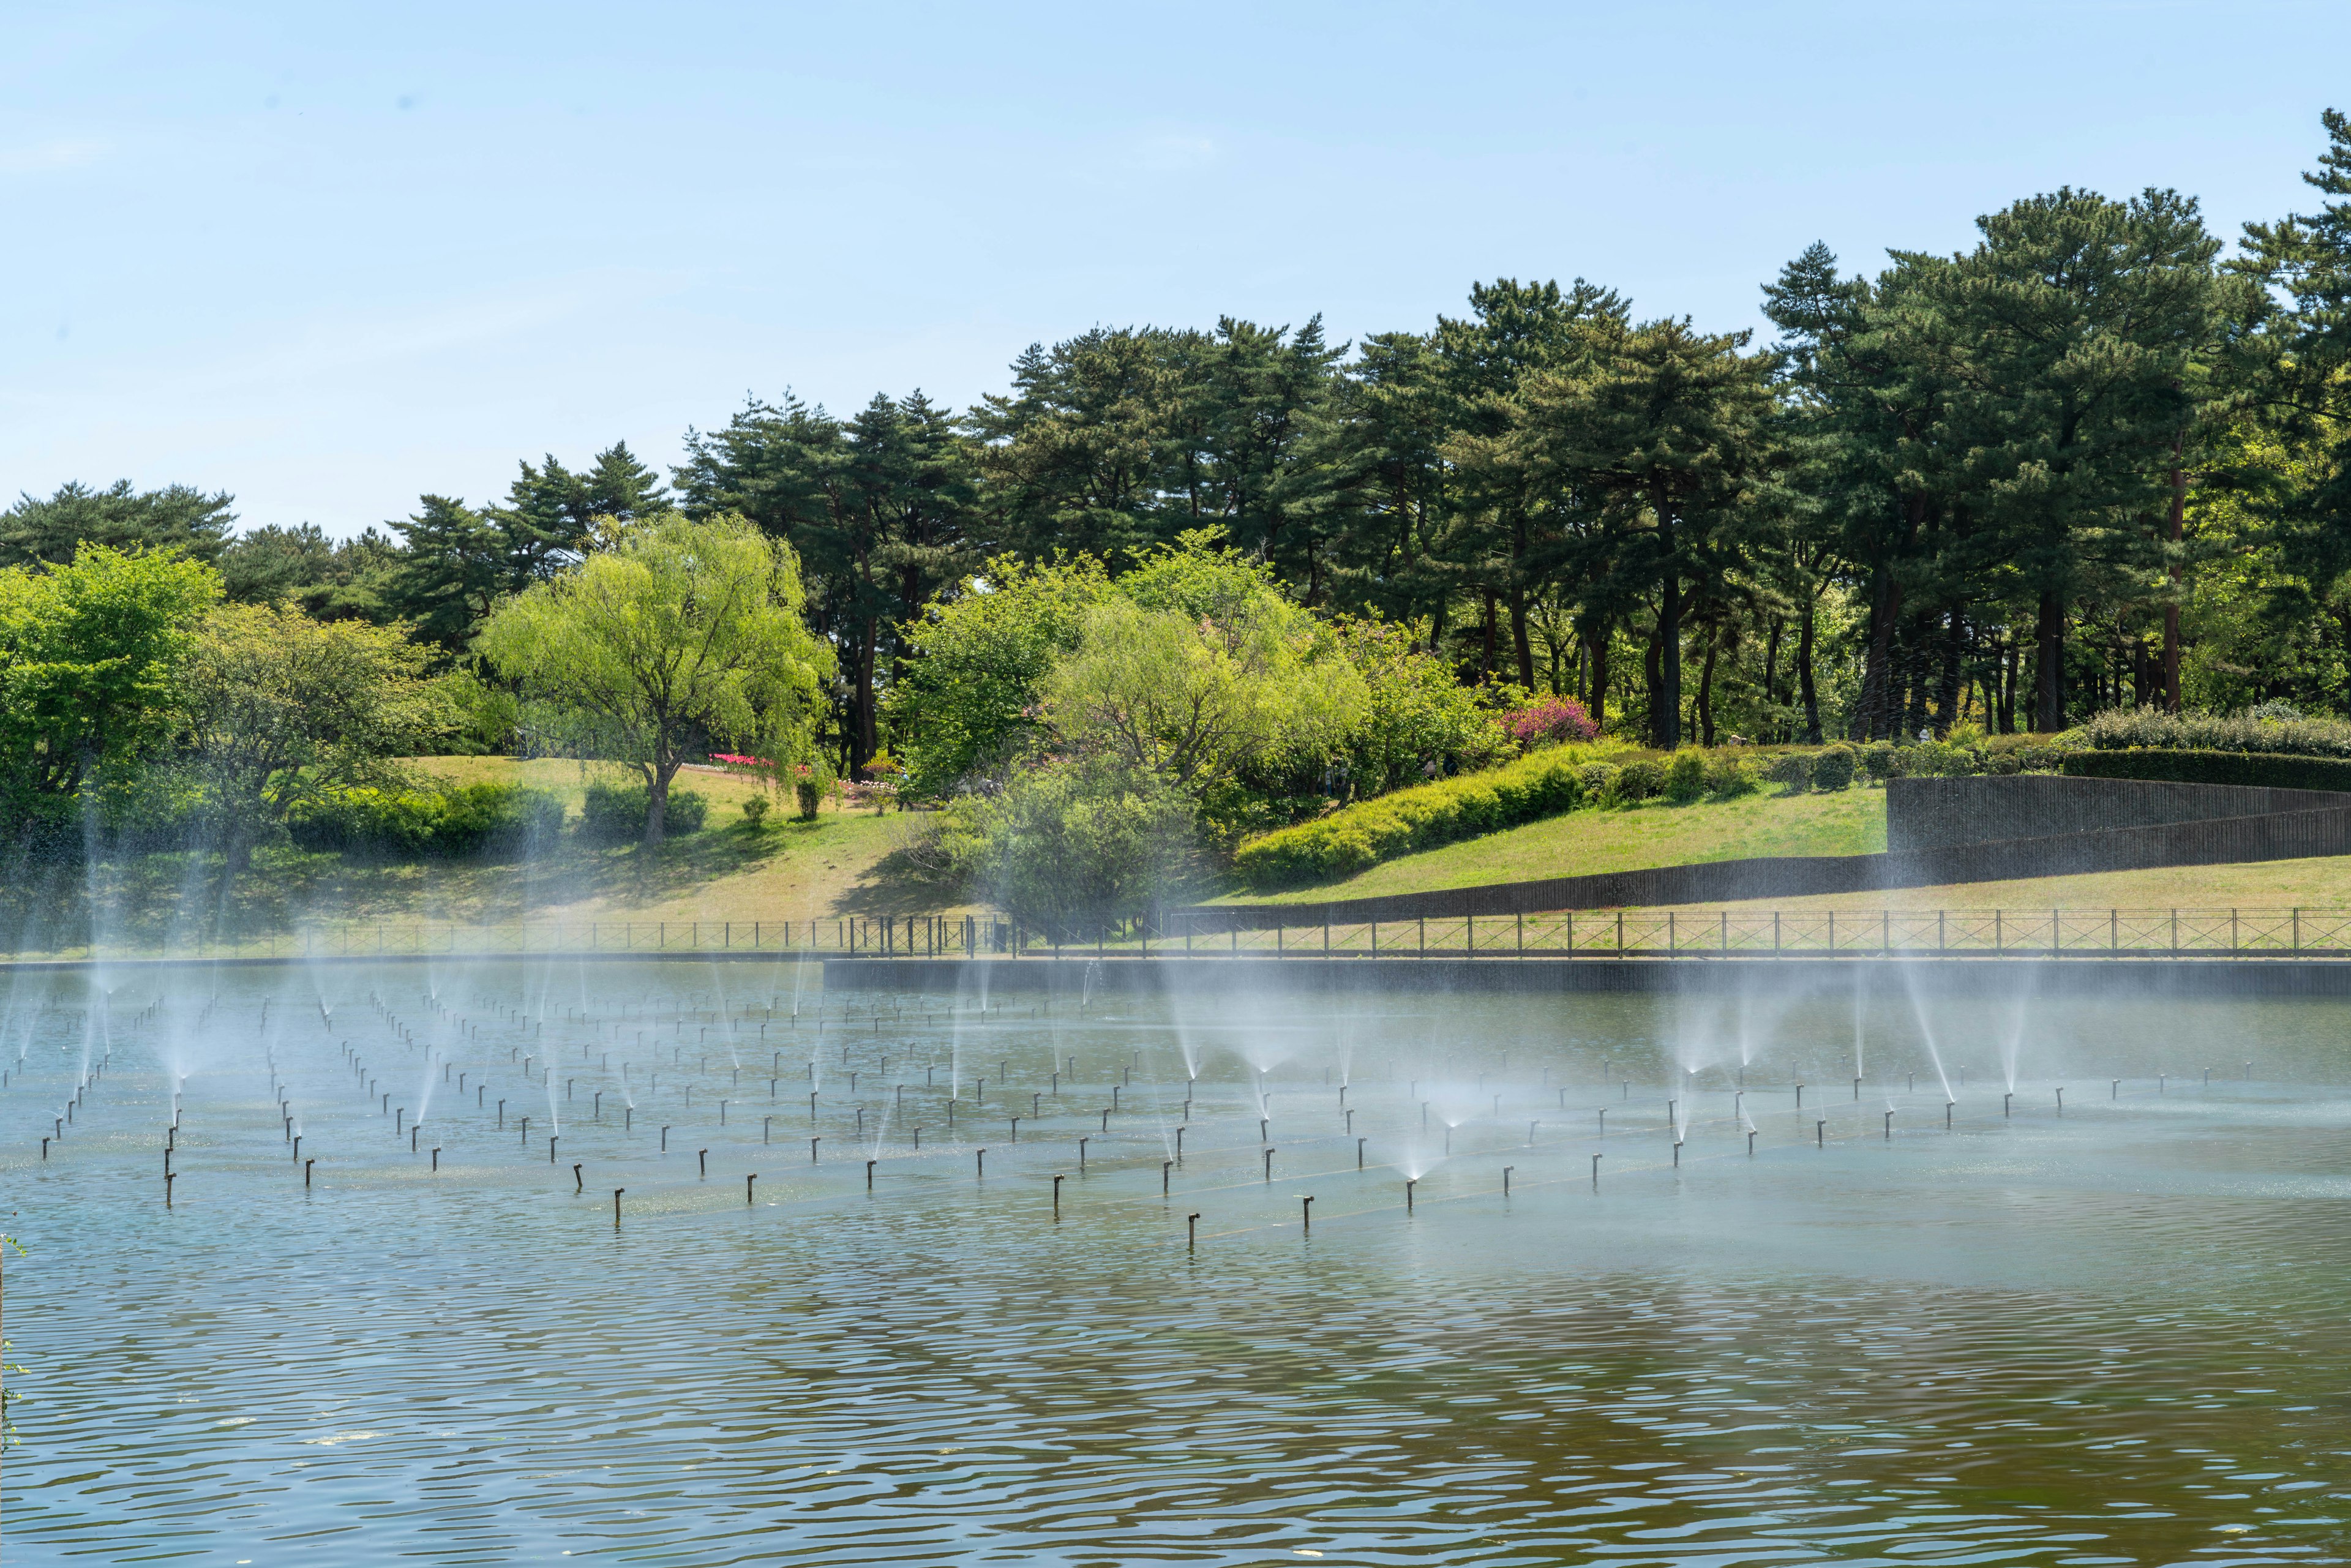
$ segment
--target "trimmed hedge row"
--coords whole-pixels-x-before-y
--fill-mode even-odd
[[[622,785],[591,783],[585,791],[580,831],[590,838],[617,841],[637,838],[644,832],[650,793],[645,784]],[[707,800],[700,793],[673,786],[667,793],[664,815],[664,833],[673,836],[700,831],[706,820]]]
[[[2303,755],[2197,749],[2145,748],[2074,752],[2063,758],[2062,771],[2072,776],[2351,792],[2351,759]]]
[[[287,827],[295,843],[307,850],[386,858],[519,852],[535,839],[543,841],[560,832],[566,817],[563,802],[553,795],[515,784],[482,783],[435,789],[393,790],[352,788],[299,802],[289,811]]]
[[[1587,795],[1583,766],[1573,748],[1562,747],[1543,751],[1501,768],[1402,789],[1343,809],[1317,821],[1282,829],[1244,843],[1235,853],[1235,870],[1251,886],[1266,888],[1348,874],[1398,855],[1503,829],[1573,810]]]

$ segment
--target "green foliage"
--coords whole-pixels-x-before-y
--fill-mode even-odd
[[[1771,756],[1763,767],[1763,776],[1767,780],[1782,786],[1788,793],[1802,793],[1812,784],[1814,752],[1791,749]]]
[[[24,495],[0,517],[0,567],[61,565],[74,559],[84,543],[129,553],[173,550],[191,559],[210,563],[220,554],[235,518],[232,497],[225,492],[210,496],[178,484],[153,492],[135,493],[126,479],[101,491],[70,482],[45,500]]]
[[[2080,745],[2096,750],[2171,748],[2351,758],[2351,723],[2344,720],[2265,717],[2251,713],[2230,715],[2198,713],[2173,715],[2150,707],[2110,711],[2099,714],[2070,733]]]
[[[1655,759],[1644,758],[1625,763],[1618,770],[1607,804],[1636,803],[1659,797],[1667,789],[1667,771],[1664,764]]]
[[[696,521],[674,513],[632,524],[575,568],[502,604],[481,634],[481,648],[495,668],[518,686],[536,726],[580,752],[637,764],[647,788],[643,836],[654,844],[664,835],[671,780],[687,758],[717,740],[784,764],[801,760],[811,748],[810,725],[833,667],[831,653],[806,628],[797,562],[789,549],[767,538],[738,517]]]
[[[1752,793],[1758,789],[1757,770],[1751,762],[1727,749],[1705,753],[1705,789],[1708,795],[1716,799],[1730,799]]]
[[[765,794],[750,796],[742,801],[741,808],[747,831],[756,834],[761,831],[772,803]]]
[[[650,789],[645,783],[618,785],[598,781],[586,787],[580,831],[586,837],[601,841],[616,841],[643,835],[649,808]],[[701,831],[706,820],[707,801],[700,793],[674,786],[668,793],[664,829],[668,834],[689,834]]]
[[[319,622],[287,606],[225,605],[212,612],[188,651],[178,678],[183,756],[203,796],[203,812],[235,871],[244,868],[256,843],[280,823],[295,802],[314,792],[339,787],[397,788],[405,782],[392,759],[416,754],[446,732],[447,711],[438,689],[422,677],[424,653],[394,630],[351,622]]]
[[[1811,779],[1813,789],[1823,792],[1841,791],[1850,787],[1855,776],[1858,757],[1855,748],[1844,746],[1831,746],[1813,755]]]
[[[1553,747],[1499,768],[1406,789],[1338,810],[1316,821],[1282,829],[1243,843],[1234,855],[1234,869],[1244,883],[1261,891],[1346,875],[1399,855],[1574,810],[1587,799],[1586,773],[1577,747]]]
[[[2351,791],[2351,758],[2319,755],[2185,749],[2075,751],[2055,759],[2065,774],[2083,777],[2147,779],[2310,790]]]
[[[1904,749],[1888,739],[1868,742],[1858,749],[1857,762],[1860,772],[1869,779],[1881,783],[1889,778],[1901,776],[1907,771],[1903,762]]]
[[[289,810],[286,826],[298,847],[372,859],[521,853],[550,844],[562,829],[566,811],[560,798],[514,784],[484,783],[435,789],[384,789],[364,787],[324,791],[298,800]]]
[[[78,790],[127,788],[139,768],[159,753],[169,737],[177,673],[202,618],[222,591],[217,574],[197,562],[152,552],[126,553],[99,544],[86,544],[65,564],[41,571],[0,568],[0,832],[54,832],[68,820]]]
[[[1178,891],[1189,874],[1194,855],[1191,803],[1164,779],[1096,760],[1058,763],[1019,772],[995,795],[967,798],[950,810],[941,830],[950,856],[970,884],[1030,928],[1061,940],[1081,937],[1145,915]]]
[[[1666,767],[1663,792],[1666,798],[1677,803],[1687,803],[1702,798],[1707,793],[1708,768],[1706,754],[1698,748],[1685,748],[1675,753]]]
[[[1083,556],[1033,565],[1000,556],[958,597],[934,605],[904,632],[913,658],[884,702],[912,797],[941,800],[996,774],[1043,744],[1048,733],[1040,710],[1042,685],[1055,663],[1076,646],[1082,616],[1110,593],[1109,575],[1101,561]]]
[[[1497,763],[1511,747],[1494,713],[1481,704],[1478,689],[1463,685],[1444,662],[1413,647],[1414,630],[1393,622],[1348,618],[1335,626],[1343,653],[1363,679],[1364,696],[1361,716],[1341,744],[1348,786],[1359,795],[1377,795],[1425,778],[1430,769],[1440,776],[1479,770]]]

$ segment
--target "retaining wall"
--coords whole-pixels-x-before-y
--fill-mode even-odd
[[[2351,807],[2351,794],[2330,791],[2042,775],[2005,777],[1896,778],[1886,784],[1887,852],[1891,853],[1996,841],[2214,820]]]
[[[1900,996],[1917,990],[1974,996],[2351,996],[2351,961],[2319,959],[2177,959],[2166,957],[1954,958],[1340,958],[1218,956],[1162,958],[826,959],[825,989],[1008,994],[1102,992],[1229,996],[1253,990],[1305,994],[1667,992],[1749,995],[1871,992]]]

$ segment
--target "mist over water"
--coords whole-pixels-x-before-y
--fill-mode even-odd
[[[2051,1563],[2328,1561],[2350,1545],[2341,1416],[2351,1357],[2339,1295],[2351,1252],[2351,1008],[2335,1002],[1967,1000],[1896,989],[1803,995],[1133,998],[1097,985],[1050,1000],[977,978],[956,994],[834,993],[790,958],[772,965],[464,964],[13,972],[0,988],[0,1160],[27,1255],[7,1260],[20,1437],[5,1477],[11,1560],[289,1562],[995,1563],[1779,1563],[1821,1557]]]

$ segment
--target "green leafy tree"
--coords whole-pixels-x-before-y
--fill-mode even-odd
[[[577,566],[500,605],[482,632],[481,648],[493,666],[517,685],[550,730],[583,752],[636,764],[647,788],[645,842],[662,842],[671,780],[686,759],[720,740],[782,764],[799,760],[809,749],[810,721],[833,667],[832,653],[806,626],[799,564],[792,551],[737,516],[694,519],[673,512],[627,525]]]
[[[1029,928],[1055,940],[1079,939],[1150,913],[1185,883],[1195,858],[1191,800],[1163,777],[1099,759],[1061,762],[1015,774],[998,793],[970,799],[955,809],[959,820],[946,826],[962,842],[968,881]]]
[[[885,708],[895,748],[906,769],[905,790],[915,800],[941,800],[1002,777],[1009,766],[1041,747],[1050,736],[1040,707],[1043,684],[1056,663],[1076,646],[1083,616],[1112,591],[1108,571],[1097,559],[1083,556],[1032,565],[1007,555],[993,559],[953,598],[942,598],[908,628],[906,673],[889,693]]]
[[[185,759],[201,791],[202,810],[232,873],[246,869],[254,851],[298,802],[334,789],[361,787],[396,789],[407,782],[396,759],[417,754],[444,733],[448,716],[441,695],[423,676],[424,652],[394,627],[314,620],[289,606],[223,605],[206,617],[177,674]]]
[[[124,784],[168,742],[179,670],[200,621],[221,595],[219,574],[200,563],[173,555],[84,543],[67,563],[41,570],[0,568],[0,806],[16,832],[56,827],[65,820],[78,793],[102,786]]]

